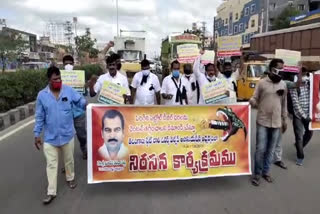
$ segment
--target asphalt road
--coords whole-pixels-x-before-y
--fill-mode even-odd
[[[283,139],[284,154],[283,158],[290,168],[286,171],[274,166],[271,171],[275,179],[275,184],[269,184],[263,181],[260,187],[253,187],[249,181],[249,176],[201,179],[202,180],[158,182],[124,183],[112,183],[87,185],[86,162],[81,159],[81,154],[77,140],[75,153],[76,173],[78,187],[74,190],[68,189],[63,175],[59,172],[58,185],[58,197],[48,206],[42,205],[42,200],[46,193],[46,186],[45,159],[43,153],[36,150],[33,145],[32,123],[16,133],[0,141],[0,214],[30,213],[39,214],[59,213],[76,214],[101,213],[162,214],[198,213],[255,214],[315,214],[320,213],[320,205],[319,201],[320,191],[320,172],[319,168],[320,158],[319,133],[315,133],[311,143],[306,150],[306,157],[303,168],[295,165],[295,149],[293,145],[294,137],[291,125]],[[252,133],[252,151],[254,151],[255,139],[255,113],[252,117],[253,124]],[[6,129],[6,132],[0,133],[0,138],[10,131]]]

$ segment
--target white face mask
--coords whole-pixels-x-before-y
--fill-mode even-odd
[[[215,81],[216,77],[215,76],[209,77],[211,76],[206,75],[207,79],[209,79],[211,81]]]
[[[72,71],[74,67],[73,65],[68,64],[64,66],[64,69],[68,71]]]
[[[150,74],[150,70],[142,70],[142,72],[144,76],[148,76]]]
[[[302,78],[302,82],[307,82],[311,79],[307,76],[303,76]]]

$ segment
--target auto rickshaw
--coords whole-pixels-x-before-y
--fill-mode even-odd
[[[257,84],[263,75],[268,71],[268,67],[265,61],[249,61],[244,63],[241,70],[242,70],[240,78],[237,82],[237,86],[238,98],[239,101],[246,101],[250,99],[253,95]]]

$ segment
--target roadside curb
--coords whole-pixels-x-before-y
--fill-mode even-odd
[[[32,102],[25,105],[18,107],[7,112],[3,113],[0,114],[0,131],[2,131],[19,122],[26,119],[31,116],[34,116],[36,102]]]

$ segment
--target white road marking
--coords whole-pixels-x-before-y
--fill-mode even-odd
[[[23,129],[31,124],[35,122],[34,118],[33,120],[32,120],[28,122],[23,125],[22,125],[15,129],[0,137],[0,141],[1,141],[14,134]]]

